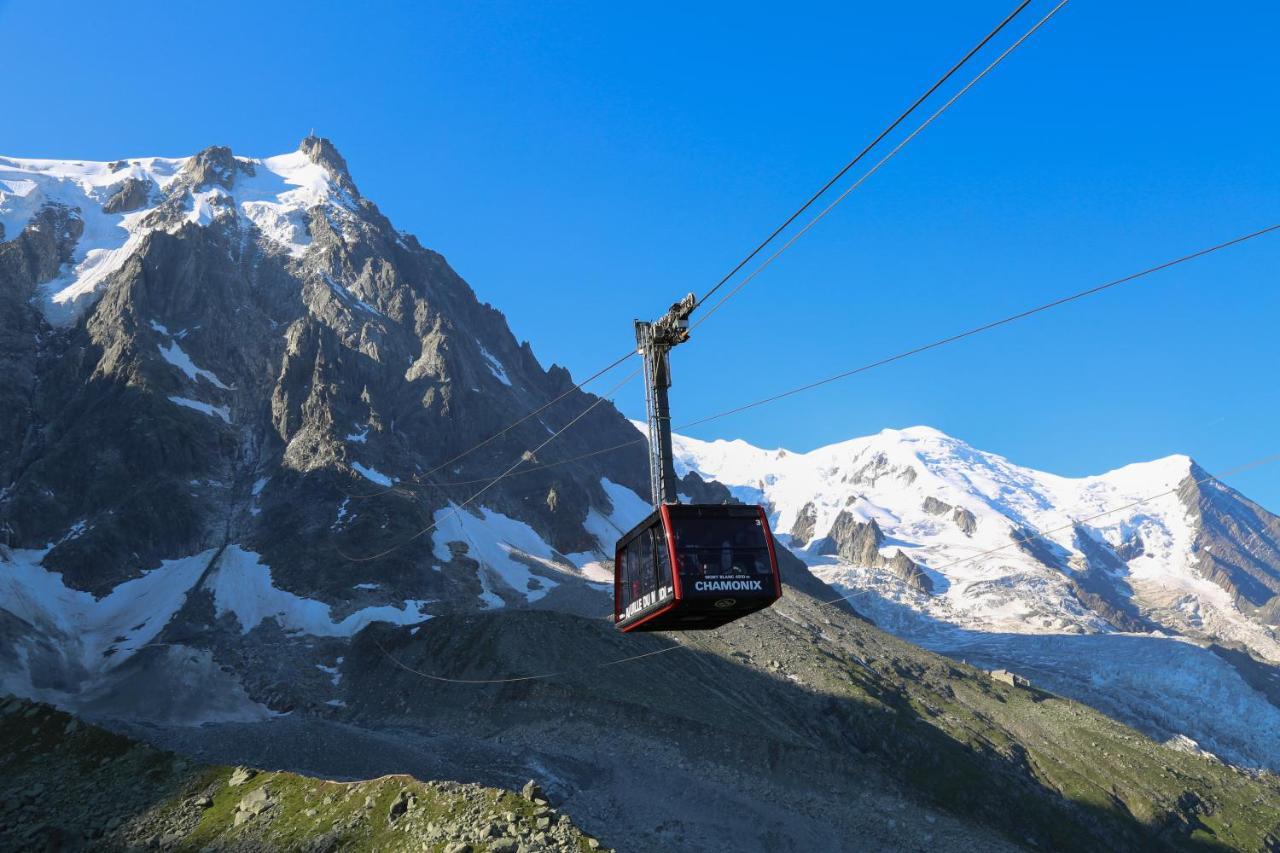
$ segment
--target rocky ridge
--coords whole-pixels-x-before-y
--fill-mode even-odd
[[[606,849],[550,804],[538,783],[529,781],[519,793],[472,785],[390,776],[367,781],[339,782],[253,768],[203,765],[102,730],[46,706],[10,697],[0,703],[0,771],[5,777],[0,794],[0,850],[197,850],[254,851],[425,850],[434,853],[531,853],[535,851],[589,851]]]

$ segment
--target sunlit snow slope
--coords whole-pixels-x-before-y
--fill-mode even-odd
[[[776,534],[823,579],[852,595],[855,606],[883,627],[929,647],[991,666],[1006,666],[1031,675],[1040,684],[1077,696],[1167,738],[1182,735],[1242,763],[1280,767],[1280,710],[1209,646],[1214,643],[1245,647],[1263,662],[1260,677],[1280,684],[1280,649],[1274,624],[1203,571],[1205,552],[1221,546],[1187,502],[1194,488],[1215,489],[1210,500],[1231,501],[1236,494],[1208,478],[1187,456],[1173,456],[1090,477],[1067,478],[1025,468],[927,427],[912,427],[834,444],[806,453],[760,449],[739,440],[706,442],[679,436],[674,441],[678,475],[691,471],[727,485],[738,499],[765,504]]]

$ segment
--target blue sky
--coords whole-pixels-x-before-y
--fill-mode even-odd
[[[0,152],[15,156],[99,159],[188,154],[215,142],[252,157],[290,151],[311,128],[338,144],[362,189],[399,225],[442,253],[546,363],[560,362],[582,377],[630,347],[632,318],[655,315],[685,291],[703,292],[1010,8],[1013,2],[776,4],[420,3],[59,4],[0,2],[7,80]],[[675,419],[689,420],[832,373],[1280,221],[1280,7],[1273,3],[1075,2],[712,319],[676,355]],[[1279,237],[1274,235],[1076,305],[693,432],[800,450],[889,427],[926,423],[1021,463],[1073,476],[1182,451],[1214,471],[1280,451]],[[1273,510],[1280,510],[1280,463],[1230,480]],[[634,383],[617,401],[630,416],[642,415],[642,390]]]

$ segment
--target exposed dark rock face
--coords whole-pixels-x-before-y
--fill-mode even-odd
[[[193,189],[205,189],[212,186],[218,186],[230,191],[234,186],[237,173],[243,171],[251,175],[254,173],[253,167],[236,159],[230,148],[223,146],[212,146],[197,154],[189,161],[179,181]]]
[[[0,471],[11,485],[0,510],[20,547],[40,547],[81,522],[84,532],[56,546],[44,560],[71,584],[100,594],[166,559],[237,541],[263,554],[278,583],[339,605],[349,597],[352,573],[389,578],[404,596],[441,597],[438,576],[419,567],[436,562],[427,536],[370,563],[352,564],[337,554],[368,555],[410,538],[435,511],[476,491],[473,481],[496,475],[597,400],[578,392],[479,451],[438,472],[438,466],[574,384],[565,370],[540,368],[528,344],[514,341],[500,312],[481,303],[441,257],[400,236],[370,202],[358,196],[340,154],[325,140],[309,138],[301,151],[328,171],[340,191],[332,203],[310,209],[306,256],[293,258],[259,235],[233,201],[238,179],[255,174],[255,165],[218,146],[191,157],[146,219],[154,229],[91,309],[72,327],[55,335],[28,305],[35,287],[59,273],[81,233],[77,212],[52,205],[18,238],[0,246],[0,299],[8,300],[0,322],[1,356],[11,368],[0,380],[4,408]],[[644,495],[644,450],[637,446],[600,458],[510,478],[484,494],[485,506],[526,522],[563,553],[595,547],[582,526],[590,507],[609,508],[599,484],[604,473]],[[531,466],[633,438],[635,430],[607,403],[593,409]],[[356,467],[407,485],[364,500],[349,523],[335,529],[334,521],[345,495],[379,491]],[[146,187],[130,178],[109,202],[122,211],[145,201]],[[208,225],[188,223],[191,191],[210,191]],[[201,369],[189,377],[167,359],[176,348]],[[221,417],[173,403],[174,397],[224,412]],[[35,332],[49,338],[37,359]]]
[[[1119,630],[1134,632],[1149,631],[1158,627],[1140,613],[1133,601],[1133,591],[1126,578],[1128,573],[1127,566],[1106,542],[1099,540],[1094,532],[1084,525],[1077,523],[1074,530],[1075,547],[1085,556],[1082,561],[1073,561],[1072,570],[1068,575],[1074,595],[1084,604]]]
[[[838,554],[840,558],[857,565],[872,566],[879,566],[879,549],[883,543],[883,533],[874,519],[868,522],[860,522],[849,512],[843,511],[837,515],[826,537],[818,543],[816,551],[823,554]]]
[[[1145,544],[1141,535],[1140,531],[1135,530],[1114,549],[1117,556],[1126,563],[1132,560],[1142,556],[1146,553]]]
[[[697,472],[689,471],[684,477],[679,480],[678,492],[686,496],[694,503],[716,504],[739,503],[731,494],[727,487],[714,480],[704,480]]]
[[[1206,473],[1194,464],[1187,478],[1179,485],[1178,496],[1194,522],[1197,535],[1193,547],[1199,572],[1235,597],[1237,605],[1247,612],[1251,611],[1269,624],[1280,625],[1280,519]]]
[[[967,536],[971,536],[976,531],[976,519],[972,512],[961,507],[955,507],[930,495],[923,502],[922,509],[931,515],[940,516],[950,513],[952,520],[961,531]]]
[[[894,466],[884,453],[876,453],[842,481],[857,485],[874,486],[877,480],[883,477],[897,477],[908,485],[914,481],[918,475],[911,466]]]
[[[1016,527],[1010,531],[1010,538],[1017,549],[1030,556],[1047,567],[1061,569],[1066,563],[1068,556],[1064,549],[1042,536],[1037,531],[1024,527]]]
[[[891,559],[887,560],[886,567],[909,585],[923,592],[932,594],[934,588],[932,581],[923,571],[919,565],[908,557],[900,548]]]
[[[953,509],[952,505],[939,500],[931,495],[926,497],[922,504],[922,508],[926,513],[939,516],[945,514]]]
[[[335,179],[344,191],[354,196],[360,195],[352,179],[345,159],[328,139],[312,135],[303,140],[299,149],[313,162],[325,168]]]
[[[42,357],[54,334],[32,303],[38,287],[56,277],[63,264],[70,260],[76,243],[83,233],[83,221],[78,212],[59,204],[49,204],[37,212],[32,222],[8,242],[0,243],[0,529],[12,526],[12,520],[6,517],[4,496],[11,491],[23,468],[22,457],[14,450],[25,445],[43,445],[48,439],[33,416],[33,410],[39,401],[37,376],[52,366]],[[15,547],[22,542],[16,531],[10,537]],[[72,352],[69,357],[76,358],[80,353]]]
[[[325,141],[309,137],[300,151],[336,188],[310,207],[259,221],[234,194],[266,167],[219,147],[200,153],[136,209],[150,231],[73,324],[55,327],[32,303],[41,285],[64,273],[80,235],[76,210],[49,206],[40,225],[0,244],[0,429],[0,525],[11,525],[13,544],[74,589],[105,596],[185,557],[193,578],[175,601],[175,615],[89,691],[83,664],[62,653],[83,638],[32,634],[36,627],[0,606],[0,674],[29,668],[38,689],[73,697],[90,713],[145,722],[148,736],[272,758],[275,767],[314,761],[349,779],[351,765],[403,771],[410,741],[415,762],[450,762],[446,778],[484,775],[511,789],[543,759],[558,772],[543,794],[571,798],[601,828],[625,822],[634,849],[827,849],[835,838],[869,839],[869,849],[1152,848],[1192,830],[1176,802],[1188,784],[1227,817],[1198,816],[1225,844],[1258,844],[1258,804],[1275,800],[1275,785],[1165,750],[1102,716],[1037,691],[1007,691],[980,673],[874,630],[788,551],[778,553],[785,591],[779,604],[668,654],[631,662],[638,651],[667,652],[671,639],[619,635],[605,618],[609,594],[569,576],[567,555],[588,552],[612,537],[609,516],[626,497],[604,481],[647,495],[647,466],[642,446],[545,468],[538,466],[636,439],[634,428],[609,405],[579,391],[466,456],[459,455],[574,386],[567,370],[541,367],[528,343],[514,340],[501,313],[481,302],[440,256],[400,233],[358,191],[341,156]],[[274,785],[314,786],[267,771],[189,779],[127,745],[127,761],[73,760],[55,803],[90,800],[87,785],[119,771],[149,795],[161,778],[183,786],[175,802],[139,803],[99,845],[174,847],[199,823],[211,831],[188,846],[269,849],[279,838],[258,832],[285,813]],[[533,797],[516,821],[466,795],[458,807],[484,819],[456,839],[419,820],[432,787],[382,778],[335,823],[321,794],[314,848],[375,847],[392,831],[434,849],[555,848],[557,810]],[[823,546],[929,591],[929,575],[900,552],[886,560],[880,526],[842,513]],[[31,771],[27,709],[0,760],[10,778]],[[692,806],[670,825],[653,826],[650,796],[677,790]],[[478,544],[463,525],[438,538],[432,526],[483,517],[500,533]],[[915,478],[914,469],[870,459],[856,478]],[[684,479],[695,500],[731,500],[721,484]],[[79,747],[61,718],[40,739],[57,750]],[[245,705],[263,713],[253,721],[190,725]],[[1078,748],[1080,739],[1126,757],[1109,768]],[[21,841],[47,842],[21,799]],[[434,619],[390,626],[413,599]],[[254,606],[236,609],[217,598],[220,579]],[[108,636],[102,658],[119,661],[132,640]],[[505,556],[529,577],[510,580],[488,567]],[[343,634],[337,623],[368,608],[381,612]],[[586,412],[556,443],[535,455],[530,450]],[[548,551],[501,550],[522,536]],[[1088,791],[1094,809],[1062,795],[1067,788]],[[315,623],[299,628],[285,618],[290,608]],[[440,681],[513,677],[498,685]],[[519,459],[514,476],[486,486]]]
[[[154,186],[150,181],[130,177],[125,180],[122,185],[103,205],[103,211],[107,213],[126,213],[133,212],[146,207]]]
[[[826,537],[817,544],[818,553],[838,555],[841,559],[854,565],[876,568],[887,568],[909,585],[923,592],[929,593],[933,592],[933,583],[922,568],[899,549],[892,558],[886,558],[879,552],[884,542],[884,535],[874,518],[867,522],[859,522],[848,511],[842,511],[837,517]]]
[[[57,275],[62,265],[70,261],[76,244],[83,234],[84,224],[79,212],[62,204],[50,202],[41,208],[22,232],[0,247],[1,292],[30,295],[36,285],[49,281]]]
[[[816,510],[813,503],[809,501],[801,510],[790,532],[791,537],[797,546],[804,547],[813,538],[816,521]]]
[[[977,523],[975,516],[968,510],[957,506],[952,513],[952,520],[957,526],[966,536],[970,536],[976,531]]]

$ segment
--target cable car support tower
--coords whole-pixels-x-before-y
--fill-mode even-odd
[[[652,503],[656,509],[664,505],[678,503],[678,483],[674,469],[671,424],[668,390],[671,385],[670,350],[689,339],[689,317],[698,303],[694,293],[690,293],[671,306],[667,313],[654,322],[635,320],[636,349],[643,360],[646,388],[649,446],[649,461]]]
[[[691,292],[655,321],[635,321],[636,349],[642,358],[646,382],[652,512],[616,542],[614,564],[614,621],[621,632],[710,630],[772,605],[781,596],[781,580],[767,516],[761,506],[731,502],[723,504],[680,504],[675,473],[668,389],[671,385],[670,350],[690,338],[690,316],[700,303]]]

